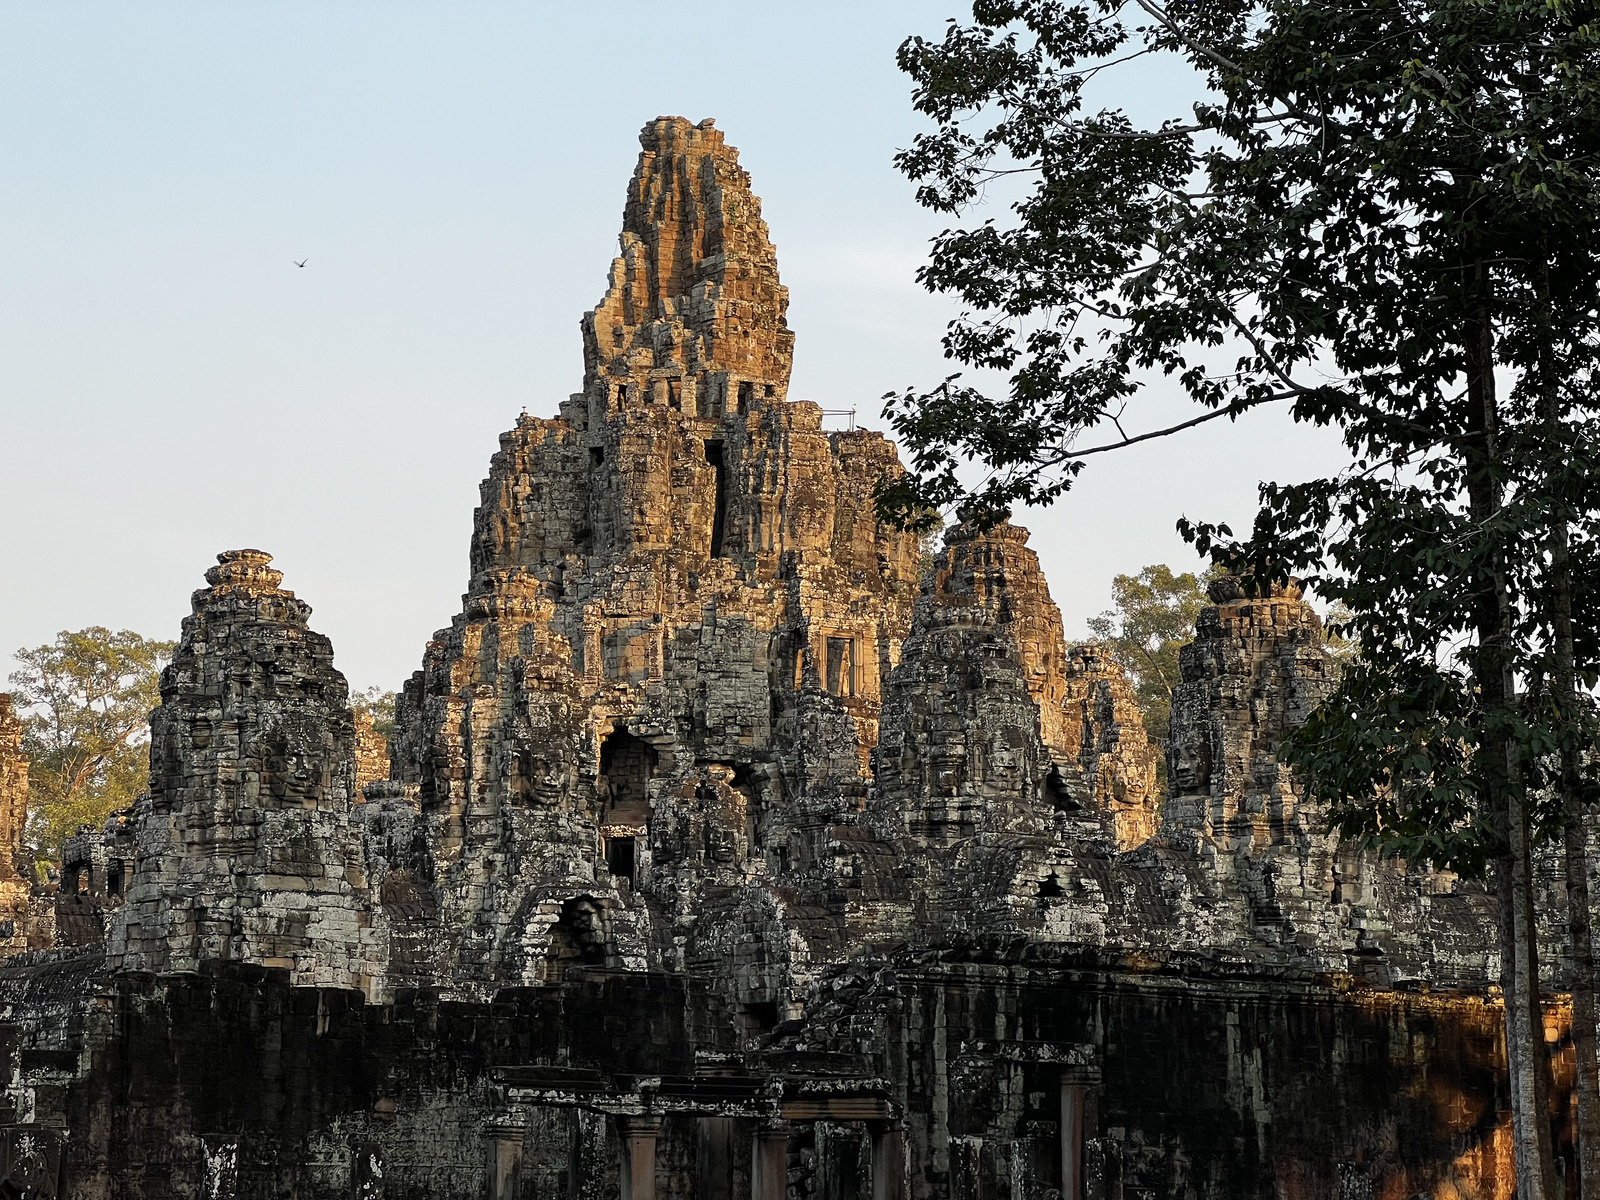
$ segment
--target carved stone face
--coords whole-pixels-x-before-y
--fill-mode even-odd
[[[599,903],[591,897],[584,896],[569,902],[566,914],[572,929],[574,939],[580,949],[586,951],[603,950],[606,942],[603,913]]]
[[[1188,736],[1174,741],[1171,746],[1171,761],[1172,783],[1176,790],[1187,792],[1207,791],[1211,782],[1211,749],[1209,740],[1200,731],[1190,731]]]

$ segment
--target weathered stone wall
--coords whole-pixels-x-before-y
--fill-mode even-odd
[[[894,1079],[904,1105],[913,1197],[984,1195],[1043,1198],[1062,1186],[1064,1089],[1081,1087],[1083,1127],[1077,1146],[1083,1197],[1446,1197],[1511,1195],[1509,1107],[1498,1005],[1470,995],[1409,995],[1329,985],[1327,979],[1286,973],[1267,980],[1198,959],[1152,958],[1116,964],[1052,947],[1012,945],[879,959],[868,969],[834,976],[797,1037],[812,1051],[860,1044],[864,1030],[880,1031],[873,1068]],[[1553,1077],[1559,1097],[1570,1096],[1572,1062],[1563,1009],[1546,1011]],[[1571,1187],[1571,1126],[1558,1117],[1558,1150]],[[1567,1098],[1552,1099],[1552,1113],[1566,1114]]]
[[[1082,1129],[1070,1145],[1083,1171],[1082,1200],[1151,1197],[1509,1196],[1508,1114],[1496,1008],[1475,997],[1342,991],[1306,978],[1260,979],[1174,963],[1121,967],[995,950],[985,956],[906,952],[831,972],[803,1027],[741,1052],[726,1036],[734,1024],[713,995],[680,978],[576,972],[559,988],[508,989],[493,1004],[447,1002],[420,990],[374,1006],[352,992],[288,986],[283,973],[230,964],[206,976],[97,976],[79,960],[0,968],[0,1002],[55,1018],[0,1026],[13,1077],[30,1080],[26,1129],[67,1129],[59,1194],[90,1200],[295,1196],[301,1200],[467,1200],[618,1195],[619,1121],[653,1109],[660,1124],[655,1193],[664,1200],[745,1194],[757,1109],[789,1113],[791,1194],[833,1200],[871,1194],[866,1125],[838,1100],[817,1104],[804,1096],[844,1092],[845,1066],[890,1082],[906,1149],[907,1197],[980,1196],[1046,1200],[1062,1185],[1063,1088],[1082,1088]],[[1568,1111],[1571,1070],[1561,1011],[1551,1011],[1555,1113]],[[702,1120],[727,1123],[731,1154],[706,1161]],[[87,985],[103,998],[94,1006],[73,1002]],[[1558,1146],[1570,1159],[1570,1128],[1563,1122]],[[87,1048],[97,1066],[84,1074],[77,1064]],[[497,1186],[493,1164],[512,1164]]]

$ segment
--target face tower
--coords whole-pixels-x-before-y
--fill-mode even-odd
[[[440,968],[474,986],[547,980],[571,957],[620,966],[682,967],[708,929],[730,919],[758,927],[783,907],[782,888],[831,867],[827,830],[862,807],[882,688],[909,628],[920,566],[916,537],[877,522],[872,495],[880,476],[899,470],[892,445],[874,432],[824,430],[819,406],[787,398],[793,347],[775,253],[745,170],[713,124],[666,117],[648,124],[624,206],[621,245],[603,300],[582,319],[585,383],[552,420],[525,417],[500,440],[477,510],[464,612],[434,638],[402,701],[395,779],[413,785],[429,851],[393,868],[436,897],[445,931]],[[783,999],[758,985],[752,1004]]]

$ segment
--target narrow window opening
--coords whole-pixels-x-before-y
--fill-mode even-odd
[[[764,387],[764,398],[771,399],[775,398],[775,385],[767,384]]]
[[[744,1005],[744,1011],[758,1032],[770,1032],[778,1023],[778,1006],[776,1002],[766,1001],[760,1002],[748,1003]]]
[[[625,408],[628,400],[628,386],[624,384],[618,386],[617,397],[617,405],[619,410]]]
[[[735,764],[731,785],[745,800],[746,829],[748,854],[759,855],[766,839],[766,814],[762,791],[749,764]]]
[[[603,448],[599,447],[591,447],[589,450],[590,467],[599,467],[603,465],[605,460],[605,452]]]
[[[754,396],[754,386],[752,382],[745,381],[738,384],[737,395],[737,411],[739,415],[747,415],[750,404]]]
[[[855,639],[842,637],[828,637],[826,649],[826,686],[828,691],[839,696],[853,696],[857,694],[856,655]]]
[[[680,381],[676,380],[667,380],[667,400],[670,408],[681,411]]]
[[[719,441],[706,441],[704,449],[705,459],[714,469],[715,502],[712,522],[710,556],[714,558],[722,557],[726,516],[726,473],[724,461],[723,444]]]
[[[62,875],[58,891],[68,894],[76,894],[80,889],[80,869],[76,864],[65,868]]]
[[[604,839],[605,860],[610,874],[615,877],[626,878],[631,885],[635,879],[635,867],[636,839],[631,837],[608,837]]]
[[[110,897],[118,898],[122,896],[124,888],[124,868],[119,861],[108,868],[107,890]]]

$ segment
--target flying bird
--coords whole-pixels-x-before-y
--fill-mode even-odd
[[[305,268],[307,260],[298,260],[293,264],[300,268]]]

